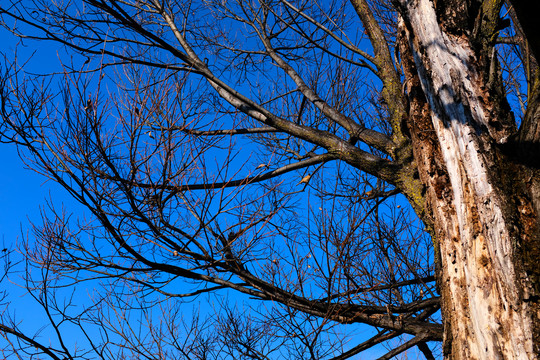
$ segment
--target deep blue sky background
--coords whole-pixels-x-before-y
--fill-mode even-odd
[[[37,224],[41,223],[40,207],[45,207],[48,200],[58,207],[62,204],[66,206],[68,211],[80,215],[83,209],[72,199],[68,196],[66,191],[57,184],[27,168],[20,158],[16,148],[13,144],[0,144],[0,158],[2,162],[2,170],[0,174],[0,237],[3,247],[14,248],[27,233],[32,238],[30,231],[30,220]],[[18,61],[23,63],[30,59],[25,66],[25,70],[37,73],[47,74],[60,69],[60,63],[59,56],[65,56],[55,43],[42,41],[25,41],[23,45],[18,47]],[[38,308],[32,307],[32,299],[17,297],[18,318],[25,321],[26,325],[35,330],[42,325],[40,318],[36,312]],[[0,38],[2,42],[1,53],[12,59],[18,40],[5,30],[0,28]],[[377,350],[373,349],[371,354],[375,357],[385,353],[383,349]],[[22,295],[22,290],[15,290],[17,296]],[[368,352],[362,355],[366,358],[371,358]],[[409,352],[410,357],[414,359],[414,352]],[[0,286],[9,286],[7,283]],[[44,337],[48,337],[45,332]]]
[[[13,144],[0,144],[0,158],[2,162],[2,169],[0,173],[0,230],[1,248],[13,248],[27,233],[32,238],[30,231],[30,221],[40,224],[40,207],[45,207],[48,200],[58,207],[63,203],[69,212],[73,212],[77,215],[82,213],[83,209],[73,200],[68,196],[66,191],[54,182],[26,168]],[[46,74],[60,70],[60,56],[67,60],[61,48],[56,43],[41,41],[25,41],[22,46],[18,46],[18,59],[21,64],[26,62],[25,69],[32,72]],[[25,324],[35,330],[43,324],[36,312],[37,308],[33,307],[31,299],[18,297],[22,292],[4,282],[0,286],[8,287],[16,296],[16,305],[19,320],[26,320]],[[1,53],[12,59],[18,40],[5,30],[0,27]],[[375,353],[379,356],[385,352],[373,349],[372,357],[366,352],[362,358],[375,358]],[[415,357],[414,350],[408,353],[411,359]],[[514,100],[512,106],[517,107]],[[47,338],[47,332],[43,336]]]
[[[9,295],[8,301],[12,303],[7,310],[29,335],[33,334],[47,323],[42,310],[34,300],[26,294],[26,290],[18,285],[24,285],[23,277],[25,270],[24,263],[19,262],[24,258],[19,253],[22,241],[27,238],[32,243],[31,221],[37,225],[41,223],[41,209],[46,211],[47,201],[60,208],[63,203],[71,210],[78,212],[82,209],[67,193],[61,186],[30,169],[21,158],[14,144],[0,143],[0,156],[2,167],[0,174],[0,246],[14,251],[9,258],[15,265],[8,281],[4,280],[0,285],[0,291],[8,291]],[[17,47],[17,59],[21,64],[26,62],[25,69],[36,74],[47,74],[59,69],[59,48],[50,42],[40,41],[25,41],[22,46],[16,46],[19,40],[4,29],[0,27],[0,37],[2,44],[0,50],[1,54],[12,61]],[[47,345],[49,336],[45,331],[40,339]]]
[[[0,156],[2,167],[0,174],[0,237],[6,247],[14,246],[17,241],[28,228],[29,220],[39,221],[39,207],[45,204],[45,200],[50,197],[58,204],[68,199],[60,186],[29,169],[20,158],[14,145],[1,143],[0,148]],[[18,60],[22,63],[29,60],[25,67],[28,71],[39,73],[46,73],[59,68],[59,63],[57,50],[53,43],[47,42],[25,41],[23,46],[18,46]],[[2,44],[0,52],[9,59],[13,59],[16,45],[18,40],[4,29],[0,27],[0,37]]]

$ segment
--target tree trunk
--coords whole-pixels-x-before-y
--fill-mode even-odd
[[[469,37],[449,26],[441,26],[433,1],[420,0],[415,2],[402,2],[404,20],[401,25],[401,53],[410,105],[408,125],[421,180],[426,186],[427,209],[429,208],[439,270],[438,281],[443,300],[442,311],[445,328],[443,349],[446,357],[452,359],[535,359],[538,355],[538,292],[533,281],[537,277],[538,223],[536,207],[538,194],[531,187],[534,170],[512,159],[508,136],[517,131],[506,120],[512,114],[494,91],[497,85],[496,60],[479,59],[477,50]],[[453,15],[468,10],[455,8]]]

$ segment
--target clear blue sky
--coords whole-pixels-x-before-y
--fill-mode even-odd
[[[14,144],[0,144],[0,149],[2,168],[0,175],[0,237],[6,246],[13,245],[21,235],[23,230],[28,228],[28,219],[39,221],[39,206],[45,204],[45,200],[51,196],[58,204],[67,199],[63,190],[57,185],[50,181],[46,182],[44,177],[28,169],[20,158]],[[18,48],[18,57],[21,62],[29,59],[27,70],[44,73],[59,67],[57,52],[50,42],[28,42]],[[1,27],[0,36],[3,45],[0,52],[12,58],[18,40]]]
[[[20,158],[14,145],[10,144],[0,144],[0,151],[3,170],[0,174],[0,237],[2,241],[1,246],[10,248],[14,246],[29,229],[29,220],[40,223],[40,207],[45,206],[47,200],[51,199],[55,205],[66,204],[69,211],[80,212],[81,208],[73,201],[59,185],[28,169]],[[20,47],[18,56],[21,62],[31,57],[30,61],[25,68],[36,73],[48,73],[58,69],[59,63],[57,49],[52,42],[26,42],[24,47]],[[18,319],[26,320],[26,324],[35,330],[41,326],[39,317],[34,317],[33,309],[27,299],[18,299]],[[17,40],[4,30],[0,28],[0,38],[3,44],[1,52],[8,54],[13,53]],[[378,355],[382,355],[385,351],[372,349]],[[25,305],[21,308],[23,301]]]
[[[20,157],[14,144],[8,144],[0,143],[0,156],[2,167],[0,174],[0,249],[6,248],[15,250],[10,259],[14,264],[23,259],[17,252],[17,248],[26,237],[32,242],[31,221],[37,225],[41,223],[40,211],[46,208],[48,201],[59,208],[63,204],[71,211],[82,212],[82,207],[68,196],[67,192],[60,186],[28,168]],[[23,285],[24,264],[20,263],[15,268],[17,272],[11,274],[9,282],[4,280],[0,286],[1,291],[7,290],[11,296],[7,299],[13,303],[8,310],[15,319],[22,322],[22,328],[31,335],[41,328],[47,323],[42,310],[30,296],[22,296],[27,293],[21,286],[15,286],[13,282]],[[18,48],[18,58],[20,62],[29,60],[25,67],[28,71],[38,73],[48,73],[59,69],[59,64],[57,49],[52,42],[25,42],[23,46]],[[9,33],[0,27],[0,36],[3,46],[0,51],[12,60],[17,40]],[[44,333],[40,339],[46,344],[48,335]]]

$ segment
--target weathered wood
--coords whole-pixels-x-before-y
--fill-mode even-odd
[[[501,179],[501,171],[509,170],[499,149],[510,134],[508,129],[494,126],[493,106],[486,83],[473,44],[453,26],[446,28],[441,25],[432,1],[420,0],[414,2],[402,1],[403,31],[408,42],[401,47],[409,48],[414,64],[409,64],[409,95],[411,103],[410,127],[421,179],[428,188],[427,197],[434,221],[433,231],[440,260],[439,285],[443,299],[443,314],[445,325],[444,351],[447,357],[453,359],[536,359],[533,341],[535,306],[531,305],[531,280],[521,265],[521,253],[516,246],[529,236],[525,218],[515,213],[534,213],[525,186],[519,186],[519,166],[514,167],[513,181],[517,180],[514,189],[510,189],[508,180]],[[415,95],[413,67],[417,70],[423,96]],[[461,18],[459,23],[468,23]]]

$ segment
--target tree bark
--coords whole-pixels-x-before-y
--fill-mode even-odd
[[[434,242],[439,269],[439,288],[443,299],[442,310],[445,329],[443,349],[446,357],[452,359],[535,359],[538,355],[538,292],[533,282],[537,273],[534,255],[538,248],[538,220],[534,204],[538,195],[531,187],[531,175],[535,171],[512,160],[505,145],[514,130],[506,120],[511,114],[494,94],[493,76],[485,73],[494,63],[489,64],[469,36],[464,36],[466,29],[457,30],[464,19],[456,19],[454,24],[440,24],[441,13],[430,0],[400,2],[403,19],[401,53],[410,105],[408,125],[414,145],[414,152],[421,179],[426,186],[426,207],[431,210]],[[470,9],[457,9],[466,12]]]
[[[540,31],[540,22],[538,22],[538,10],[536,2],[521,0],[511,0],[510,2],[518,16],[522,28],[526,36],[532,51],[537,61],[540,59],[540,38],[538,35]]]

